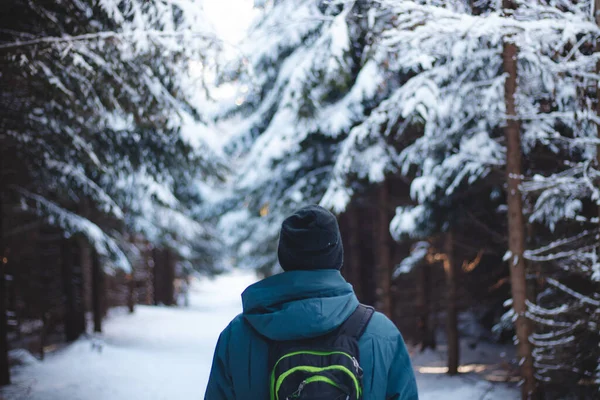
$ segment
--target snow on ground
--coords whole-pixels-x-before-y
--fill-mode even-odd
[[[218,335],[241,309],[240,292],[256,279],[246,271],[213,280],[205,280],[192,285],[189,308],[138,306],[134,314],[121,313],[108,318],[105,324],[105,332],[99,340],[80,340],[68,347],[47,356],[45,361],[14,370],[13,385],[0,392],[8,400],[26,399],[37,400],[125,400],[202,399],[210,370],[214,348]],[[101,351],[92,348],[92,343],[101,343]]]
[[[446,360],[445,345],[439,345],[436,351],[427,350],[422,353],[415,353],[412,357],[413,366],[416,372],[417,381],[421,400],[456,399],[501,400],[520,399],[520,394],[515,384],[501,383],[492,383],[484,378],[499,380],[507,378],[511,375],[506,369],[510,369],[509,363],[501,354],[505,351],[504,347],[482,342],[475,348],[471,348],[465,339],[461,344],[461,365],[459,369],[460,375],[453,377],[446,375]]]
[[[45,361],[30,363],[13,370],[13,385],[0,390],[0,399],[13,400],[29,399],[34,400],[122,400],[203,399],[215,344],[220,332],[241,309],[240,292],[256,279],[249,272],[237,272],[211,280],[205,279],[192,284],[189,308],[138,306],[133,316],[123,312],[112,313],[105,323],[105,333],[100,337],[80,340],[70,346],[48,355]],[[484,380],[481,374],[469,373],[452,378],[440,373],[439,367],[443,365],[443,353],[428,352],[415,355],[415,367],[419,386],[421,400],[446,399],[508,400],[519,398],[516,389],[506,385],[492,384]],[[466,362],[477,361],[467,351]]]

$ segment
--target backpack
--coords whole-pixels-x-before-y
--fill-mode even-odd
[[[358,342],[374,312],[372,307],[360,304],[357,308],[340,327],[328,334],[315,338],[303,340],[272,342],[269,351],[270,380],[270,400],[360,400],[362,396],[362,379],[363,373],[360,363]]]

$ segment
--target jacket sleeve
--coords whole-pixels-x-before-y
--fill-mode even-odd
[[[209,380],[204,399],[207,400],[235,400],[235,397],[229,364],[229,351],[230,327],[228,326],[220,335],[217,343],[213,359]]]
[[[398,334],[394,355],[388,376],[386,395],[386,399],[391,400],[418,400],[418,392],[414,372],[408,352],[402,336]]]

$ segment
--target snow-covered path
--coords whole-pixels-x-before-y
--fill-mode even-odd
[[[240,292],[255,279],[249,274],[237,273],[214,281],[205,281],[193,286],[188,308],[179,308],[138,306],[133,316],[124,313],[111,316],[105,323],[105,332],[101,340],[102,346],[101,352],[92,348],[90,340],[81,340],[63,350],[49,355],[45,361],[16,370],[12,380],[15,384],[1,392],[6,399],[59,400],[124,400],[203,399],[215,344],[220,332],[241,309]]]
[[[44,362],[37,362],[14,370],[13,385],[0,391],[0,399],[13,400],[124,400],[203,399],[215,344],[220,332],[241,309],[240,294],[246,286],[253,282],[254,277],[247,273],[235,273],[212,281],[205,280],[193,285],[189,308],[138,306],[134,314],[118,313],[112,315],[106,321],[104,334],[97,340],[83,339],[66,348],[48,356]],[[474,375],[468,374],[453,378],[440,374],[426,374],[417,374],[421,400],[449,399],[508,400],[518,398],[516,389],[501,385],[493,385]],[[416,362],[433,366],[441,365],[438,353],[427,357],[418,356]],[[101,343],[101,352],[91,344]]]

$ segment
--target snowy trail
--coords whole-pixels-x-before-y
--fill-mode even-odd
[[[102,338],[102,351],[93,350],[89,340],[81,340],[63,350],[48,356],[45,361],[16,370],[12,380],[15,384],[1,392],[6,399],[59,400],[120,400],[143,399],[152,400],[175,399],[203,399],[215,344],[220,332],[241,309],[240,292],[255,280],[250,274],[236,273],[226,277],[203,281],[193,286],[188,308],[178,308],[138,306],[133,315],[123,314],[111,316],[105,323],[105,332]]]
[[[234,316],[241,311],[240,292],[256,279],[250,274],[238,272],[212,281],[206,280],[193,284],[188,308],[138,306],[134,314],[119,313],[111,315],[105,322],[105,332],[98,341],[103,346],[101,351],[92,348],[93,340],[83,339],[66,348],[48,356],[46,360],[14,370],[13,385],[0,391],[0,399],[13,400],[29,399],[35,400],[124,400],[203,399],[211,364],[214,348],[219,334]],[[508,400],[518,398],[516,390],[508,386],[491,384],[474,375],[468,374],[453,378],[440,374],[416,373],[421,400],[449,399]],[[425,365],[438,366],[441,360],[439,354],[433,353],[427,356],[417,356],[415,363],[417,367]]]

